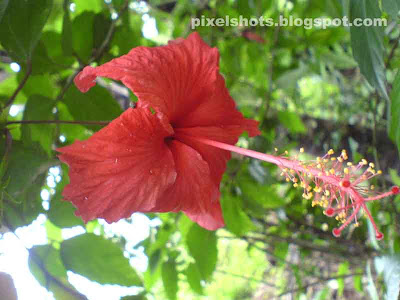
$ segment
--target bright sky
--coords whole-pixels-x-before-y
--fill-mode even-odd
[[[19,300],[29,300],[33,299],[50,300],[55,299],[50,292],[49,292],[39,284],[30,272],[28,265],[28,251],[25,249],[33,246],[47,243],[47,237],[44,225],[46,219],[46,215],[40,215],[31,225],[17,229],[16,233],[19,238],[11,233],[5,233],[2,237],[0,231],[0,271],[6,272],[12,276],[17,290]],[[127,240],[126,249],[131,249],[139,242],[148,236],[150,227],[158,225],[159,221],[152,222],[143,214],[136,213],[132,217],[132,225],[124,220],[114,223],[110,225],[103,222],[106,234],[111,235],[111,233],[124,237]],[[71,284],[75,286],[77,290],[84,294],[91,300],[105,299],[110,300],[119,300],[121,296],[136,294],[138,289],[108,285],[103,286],[71,272],[68,272],[68,278]],[[143,26],[142,30],[144,38],[153,39],[159,34],[156,25],[156,20],[148,14],[149,9],[144,1],[136,1],[131,3],[130,9],[142,14]],[[147,259],[142,250],[133,253],[137,256],[130,260],[131,265],[139,271],[144,271],[147,267]],[[64,239],[75,236],[84,232],[82,226],[69,229],[63,229],[62,234]],[[58,168],[52,168],[51,172],[47,180],[47,185],[52,189],[56,185],[59,173]],[[23,105],[12,105],[10,109],[10,115],[14,117],[23,111]],[[48,201],[51,193],[47,190],[43,190],[41,194],[43,201],[44,209],[48,208]],[[20,66],[14,62],[10,64],[11,71],[20,72]],[[73,2],[70,7],[71,12],[75,10],[76,6]],[[106,4],[111,2],[109,0],[105,0]],[[118,15],[112,15],[113,19]]]

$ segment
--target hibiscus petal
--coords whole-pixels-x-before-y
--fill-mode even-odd
[[[171,42],[166,46],[150,48],[146,47],[138,47],[131,50],[128,54],[112,60],[105,64],[95,68],[87,67],[75,77],[75,83],[81,91],[85,92],[95,85],[95,80],[98,75],[122,81],[139,99],[138,107],[150,107],[167,115],[172,124],[194,109],[203,101],[207,101],[214,90],[214,83],[217,79],[219,54],[217,49],[209,47],[200,37],[197,33],[193,33],[186,39],[181,39]]]
[[[223,219],[219,199],[219,189],[215,185],[211,177],[209,165],[196,150],[176,140],[169,141],[169,146],[173,154],[175,162],[175,166],[178,174],[175,183],[157,203],[161,212],[164,208],[167,211],[178,211],[182,210],[186,215],[201,226],[209,230],[215,230],[225,225]]]
[[[70,201],[78,208],[76,214],[81,216],[85,222],[95,218],[103,218],[108,222],[113,222],[130,216],[135,211],[149,212],[154,210],[157,200],[176,180],[176,173],[173,155],[164,140],[173,133],[168,124],[163,124],[161,120],[147,109],[129,109],[117,119],[85,141],[78,141],[71,145],[57,149],[62,154],[58,157],[70,167],[70,183],[64,189],[63,195],[65,199]]]
[[[213,180],[218,187],[225,171],[227,162],[231,157],[230,152],[228,152],[199,142],[189,137],[200,137],[229,144],[236,144],[240,135],[246,130],[251,137],[260,134],[257,121],[244,118],[242,114],[236,109],[234,101],[230,96],[223,79],[220,75],[214,92],[209,101],[204,101],[193,111],[180,120],[175,131],[175,138],[196,149],[209,164]]]

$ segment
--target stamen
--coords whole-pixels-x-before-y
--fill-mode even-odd
[[[383,234],[379,231],[371,214],[366,206],[366,202],[377,200],[390,196],[400,194],[400,188],[397,186],[393,186],[390,191],[379,194],[374,191],[374,186],[362,186],[359,184],[383,173],[380,171],[375,171],[373,163],[368,163],[364,158],[356,165],[350,162],[345,162],[348,158],[347,152],[343,149],[339,157],[329,157],[335,153],[331,148],[323,157],[317,157],[315,161],[306,162],[298,160],[297,155],[293,158],[271,155],[258,152],[219,142],[204,138],[194,137],[187,137],[210,146],[229,151],[271,163],[277,165],[282,171],[281,175],[286,177],[286,182],[292,182],[294,187],[299,187],[303,188],[303,197],[308,200],[312,199],[312,206],[318,205],[324,208],[324,213],[329,217],[336,215],[336,219],[342,223],[338,228],[333,229],[332,233],[335,237],[339,237],[344,229],[353,221],[358,226],[357,216],[361,209],[361,207],[370,221],[375,231],[376,237],[379,240],[383,238]],[[367,168],[363,173],[359,172],[363,168]],[[301,147],[300,154],[305,150]],[[288,155],[288,151],[284,151],[285,155]]]

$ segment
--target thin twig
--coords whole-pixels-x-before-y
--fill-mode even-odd
[[[400,34],[395,41],[395,42],[390,52],[386,62],[385,65],[385,67],[386,69],[390,67],[390,65],[391,61],[394,56],[395,50],[398,48],[400,40]]]
[[[277,297],[281,297],[287,294],[295,293],[299,291],[304,290],[312,286],[320,284],[320,283],[336,279],[340,279],[345,278],[356,276],[361,276],[364,274],[360,273],[354,273],[350,274],[340,275],[324,278],[321,278],[316,281],[313,282],[294,289],[289,290],[285,291],[277,296]]]
[[[10,121],[6,122],[6,125],[15,124],[73,124],[92,125],[107,125],[112,121],[77,121],[57,120],[21,120],[19,121]]]
[[[30,256],[43,273],[47,281],[48,280],[49,280],[73,296],[78,299],[87,300],[86,296],[83,295],[74,289],[67,286],[56,277],[55,277],[50,273],[49,272],[45,266],[41,258],[36,253],[33,249],[29,249],[27,248],[22,244],[28,252]],[[15,233],[15,229],[7,220],[5,216],[3,220],[4,221],[2,221],[7,228],[11,230],[9,231],[19,240],[21,240],[19,236]]]
[[[2,109],[3,110],[12,104],[15,100],[17,96],[24,86],[29,78],[32,72],[32,66],[31,61],[28,61],[27,64],[27,69],[26,73],[24,77],[12,95],[5,105]]]
[[[242,278],[242,279],[252,281],[261,283],[271,287],[277,288],[276,287],[274,284],[267,282],[266,281],[254,278],[245,276],[243,275],[231,273],[223,270],[216,270],[217,273],[225,274],[233,277]]]
[[[104,40],[100,47],[94,56],[90,59],[88,64],[89,64],[95,61],[100,58],[101,58],[111,42],[111,41],[116,29],[116,23],[120,18],[121,15],[126,11],[129,6],[130,0],[125,0],[124,4],[121,8],[118,13],[118,17],[112,20],[110,27]]]
[[[118,13],[118,17],[112,20],[110,27],[103,42],[98,50],[89,60],[87,64],[81,64],[77,70],[72,74],[68,78],[65,84],[56,98],[55,102],[61,101],[67,91],[72,84],[74,79],[84,68],[92,63],[97,60],[101,58],[111,42],[111,41],[116,29],[116,23],[120,18],[122,14],[126,11],[129,6],[130,0],[125,0],[124,4]]]

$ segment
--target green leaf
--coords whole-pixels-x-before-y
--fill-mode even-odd
[[[50,155],[52,151],[52,147],[54,136],[55,125],[51,124],[23,124],[21,127],[21,138],[26,145],[28,145],[35,141],[39,142],[44,150]],[[53,108],[55,104],[53,100],[43,96],[39,95],[32,95],[28,100],[26,104],[23,116],[23,120],[29,121],[34,120],[54,120]]]
[[[392,90],[390,95],[391,105],[390,104],[391,112],[389,135],[392,140],[397,146],[399,151],[400,151],[400,71],[399,71],[396,76],[395,81],[394,79]]]
[[[72,204],[73,203],[63,200],[61,194],[62,188],[59,189],[59,187],[57,184],[57,190],[56,194],[52,197],[49,210],[47,215],[50,221],[57,226],[61,228],[67,228],[77,226],[83,226],[84,224],[81,218],[77,217],[74,213],[76,209]]]
[[[283,111],[279,111],[278,114],[278,118],[281,123],[292,133],[305,133],[308,131],[307,130],[298,114],[294,113],[295,112]]]
[[[204,294],[203,287],[201,283],[201,275],[196,265],[192,263],[190,263],[186,269],[185,272],[187,280],[190,286],[193,291],[200,295],[202,295]]]
[[[83,220],[79,217],[75,216],[75,208],[71,202],[63,200],[62,193],[65,187],[69,182],[68,169],[65,164],[61,166],[62,174],[62,180],[58,183],[56,187],[56,191],[55,195],[51,199],[50,208],[47,214],[50,221],[55,225],[61,228],[65,228],[77,226],[84,226]]]
[[[381,257],[375,257],[375,266],[378,274],[383,274],[386,287],[386,300],[397,300],[399,296],[400,288],[399,284],[400,280],[400,256],[383,256]]]
[[[73,43],[73,50],[76,54],[82,61],[87,62],[92,55],[93,47],[93,30],[94,18],[95,14],[93,12],[85,11],[74,19],[72,23]]]
[[[386,81],[384,64],[383,59],[384,50],[383,41],[384,32],[382,27],[376,26],[351,26],[350,28],[352,49],[354,58],[358,63],[361,72],[372,86],[378,90],[387,100],[388,98],[385,83]],[[359,18],[363,20],[368,19],[381,18],[381,13],[377,0],[360,0],[358,1],[350,1],[350,22],[354,22],[355,19]]]
[[[141,293],[137,295],[126,296],[121,298],[120,300],[147,300],[146,293]]]
[[[256,181],[244,176],[240,179],[239,185],[244,197],[254,205],[259,206],[265,209],[275,209],[283,206],[287,203],[287,199],[278,195],[276,191],[276,186],[274,185],[257,183]]]
[[[64,0],[63,5],[64,12],[63,19],[63,23],[61,37],[61,45],[64,55],[68,56],[73,54],[73,46],[72,48],[73,40],[73,34],[72,23],[70,17],[70,9],[69,11],[70,4],[70,0]]]
[[[221,199],[221,204],[223,212],[224,219],[227,229],[233,233],[238,236],[242,236],[249,231],[255,228],[255,227],[250,219],[247,215],[243,210],[242,205],[242,199],[237,197],[232,197],[223,196]]]
[[[164,289],[169,300],[176,300],[177,298],[178,286],[178,274],[176,268],[176,263],[174,259],[169,259],[169,260],[163,263],[162,268],[161,275],[163,282]]]
[[[301,64],[297,69],[290,70],[284,73],[280,76],[277,79],[275,83],[276,84],[278,88],[288,90],[294,90],[297,86],[298,81],[310,73],[309,68],[310,67]]]
[[[382,4],[383,10],[387,12],[394,20],[397,20],[398,18],[398,14],[400,10],[400,2],[397,0],[382,0]]]
[[[75,11],[76,13],[80,13],[85,11],[100,12],[102,9],[102,3],[105,3],[101,0],[74,0],[74,2],[76,5]]]
[[[19,61],[28,61],[38,41],[39,41],[42,30],[50,14],[53,2],[52,0],[11,0],[3,13],[3,17],[0,24],[0,41],[4,48],[8,51],[10,55],[14,57]]]
[[[44,212],[42,205],[42,200],[40,196],[40,193],[42,189],[42,185],[45,183],[46,174],[40,174],[29,186],[25,187],[23,191],[16,196],[13,196],[12,199],[5,198],[9,200],[4,203],[4,217],[7,221],[7,223],[11,224],[13,228],[29,225],[37,218],[39,214]]]
[[[142,282],[135,270],[131,267],[127,258],[125,258],[121,249],[118,245],[109,240],[91,233],[80,235],[64,241],[61,245],[61,258],[66,268],[71,271],[86,277],[101,284],[117,284],[123,286],[141,286]]]
[[[2,18],[6,9],[8,5],[9,0],[0,0],[0,23],[1,23]]]
[[[186,237],[187,244],[190,255],[195,259],[196,265],[201,275],[202,279],[207,281],[211,279],[211,275],[215,269],[217,261],[217,238],[215,232],[207,230],[194,223],[191,227]]]
[[[338,276],[342,276],[348,274],[349,272],[349,262],[346,261],[346,262],[341,263],[338,268],[337,274]],[[338,293],[339,297],[341,297],[343,296],[343,292],[345,287],[345,283],[344,278],[340,278],[336,281],[338,281]]]
[[[76,291],[74,287],[68,282],[67,273],[60,259],[60,251],[49,245],[33,246],[29,251],[29,267],[31,272],[42,286],[49,290],[57,300],[83,300],[88,298]]]
[[[93,32],[93,47],[96,51],[100,48],[104,41],[107,35],[107,33],[111,25],[111,19],[109,15],[105,15],[104,13],[95,14],[93,26],[94,27]]]
[[[26,189],[31,186],[40,175],[46,172],[50,166],[55,164],[55,161],[50,161],[42,151],[36,150],[35,146],[26,147],[20,142],[14,140],[12,144],[12,151],[8,163],[8,167],[4,178],[10,178],[10,181],[7,187],[7,191],[11,196],[15,197],[22,193]],[[0,153],[4,153],[4,141],[0,139]]]
[[[67,106],[69,111],[75,120],[86,121],[109,121],[118,117],[123,111],[116,101],[105,88],[97,86],[94,87],[86,93],[81,93],[75,86],[71,86],[66,94],[64,98],[64,102]],[[98,130],[103,127],[99,125],[86,125],[87,128],[94,130]]]

